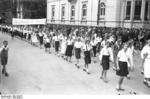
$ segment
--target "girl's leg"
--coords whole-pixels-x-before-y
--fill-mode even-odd
[[[91,74],[90,73],[88,69],[88,65],[87,63],[86,70],[87,74]]]
[[[71,63],[71,55],[69,58],[69,62]]]
[[[3,67],[2,70],[2,74],[5,74],[5,65],[1,66]]]
[[[150,87],[150,78],[147,78],[147,82],[149,89]]]
[[[117,87],[117,90],[123,90],[122,87],[121,87],[124,79],[125,78],[120,76],[119,79]]]
[[[144,78],[144,84],[146,84],[147,86],[148,80],[147,78],[146,78]]]
[[[128,67],[129,74],[127,75],[127,79],[130,79],[130,75],[131,67]]]
[[[6,65],[3,65],[3,68],[2,73],[6,75],[4,76],[8,76],[8,74],[6,70]]]
[[[86,71],[87,64],[85,62],[85,66],[83,67],[83,71]]]
[[[108,82],[107,79],[107,70],[104,70],[104,82]]]
[[[104,70],[102,70],[101,75],[101,77],[99,78],[103,79],[104,77]]]
[[[47,52],[47,48],[45,48],[45,52]]]
[[[50,48],[48,48],[48,51],[50,55],[51,53]]]

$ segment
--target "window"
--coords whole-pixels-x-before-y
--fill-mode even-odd
[[[61,21],[64,22],[65,20],[65,5],[63,3],[61,13]]]
[[[141,18],[141,10],[142,4],[142,0],[136,0],[135,3],[135,9],[134,16],[134,20],[140,20]]]
[[[82,20],[86,20],[87,12],[87,5],[88,4],[84,3],[82,5]]]
[[[99,5],[100,7],[100,11],[99,9],[100,13],[100,17],[99,15],[100,19],[99,17],[100,20],[104,19],[105,15],[105,3],[103,2],[99,4],[101,5]]]
[[[148,16],[149,12],[149,4],[150,2],[148,1],[146,1],[145,4],[145,10],[144,17],[145,15],[144,20],[148,20],[149,18],[149,14]]]
[[[52,13],[51,16],[52,14],[51,18],[53,19],[50,20],[54,21],[55,17],[55,5],[52,5],[52,11],[51,9]]]
[[[127,1],[126,10],[126,18],[124,19],[129,20],[130,20],[131,8],[131,1]]]
[[[71,7],[71,21],[74,21],[75,19],[75,6],[73,4]]]

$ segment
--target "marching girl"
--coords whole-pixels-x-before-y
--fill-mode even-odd
[[[92,46],[90,45],[90,41],[88,40],[86,40],[85,43],[84,47],[83,45],[84,55],[85,67],[83,68],[83,72],[84,70],[87,74],[91,74],[90,73],[88,69],[89,64],[91,64],[91,54]]]
[[[31,42],[31,31],[32,30],[28,29],[27,34],[27,39],[30,44]]]
[[[118,39],[115,43],[113,47],[113,54],[114,58],[112,59],[114,59],[114,63],[113,70],[117,71],[115,70],[117,70],[117,66],[116,61],[118,53],[121,49],[122,47],[122,43],[121,39]]]
[[[65,54],[67,46],[66,43],[67,45],[67,37],[65,37],[64,33],[63,36],[61,40],[61,49],[60,53],[62,58],[65,59]]]
[[[47,36],[45,36],[44,40],[45,38],[45,52],[48,52],[50,54],[51,53],[50,50],[51,45],[50,40],[51,39]]]
[[[114,62],[113,61],[113,54],[112,50],[110,46],[110,44],[107,40],[106,45],[104,48],[103,47],[100,53],[99,60],[100,58],[100,62],[102,66],[103,71],[102,69],[101,77],[100,78],[104,80],[105,83],[109,82],[107,80],[107,71],[109,70],[110,66],[110,61]]]
[[[71,60],[73,48],[73,41],[71,36],[69,37],[68,38],[67,43],[66,54],[65,52],[66,58],[66,60],[70,62],[71,64]],[[68,59],[69,56],[69,61]]]
[[[127,54],[130,61],[130,64],[128,64],[128,70],[129,72],[134,69],[133,65],[134,67],[133,59],[134,49],[134,45],[133,40],[130,40],[128,43],[128,45]],[[129,73],[127,77],[130,79],[130,76]]]
[[[32,36],[32,42],[33,46],[37,47],[38,40],[37,37],[36,33],[33,33]]]
[[[53,38],[53,39],[55,46],[55,51],[57,56],[59,56],[59,50],[60,44],[58,34],[56,34]]]
[[[13,27],[11,27],[11,38],[14,39],[14,35],[15,37]]]
[[[83,45],[80,38],[78,38],[74,45],[75,49],[75,56],[77,61],[76,62],[75,66],[78,68],[80,68],[79,65],[79,61],[81,57],[81,49]]]
[[[0,47],[0,56],[1,64],[3,68],[2,70],[2,74],[4,74],[7,78],[8,76],[8,74],[6,68],[7,63],[8,59],[8,52],[9,50],[8,45],[8,41],[3,41],[3,45],[4,46]]]
[[[95,40],[96,40],[97,44],[96,47],[97,45],[97,53],[101,52],[100,51],[101,44],[102,38],[99,36],[97,36]]]
[[[103,39],[101,43],[101,48],[104,48],[106,44],[107,40],[105,37],[104,41]]]
[[[95,61],[97,50],[96,52],[97,45],[96,47],[97,43],[94,37],[93,38],[91,42],[92,49],[93,55],[93,62],[96,63],[96,59]]]
[[[128,45],[125,43],[124,42],[123,48],[118,52],[116,64],[117,64],[117,72],[116,73],[119,77],[119,78],[116,90],[119,91],[124,91],[124,89],[122,87],[123,81],[125,76],[126,78],[129,72],[128,71],[128,64],[130,64],[130,63],[129,59],[127,55],[127,51]]]
[[[150,89],[150,40],[148,40],[146,45],[144,47],[141,52],[141,58],[143,59],[143,63],[142,63],[144,70],[144,84],[146,84]]]
[[[43,43],[43,38],[44,36],[42,32],[39,32],[38,34],[40,46],[41,50],[42,49]]]

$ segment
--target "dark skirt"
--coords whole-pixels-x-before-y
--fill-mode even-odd
[[[26,39],[27,33],[24,34],[24,39]]]
[[[109,61],[109,56],[103,55],[102,58],[102,63],[101,64],[103,68],[103,70],[108,70],[110,66]]]
[[[123,62],[119,61],[118,65],[119,63],[119,70],[117,70],[116,74],[119,76],[127,76],[129,72],[128,71],[128,67],[127,62]]]
[[[55,51],[58,52],[59,50],[59,41],[55,41]]]
[[[5,66],[6,64],[7,66],[8,57],[1,57],[1,65]]]
[[[102,43],[98,42],[97,47],[96,51],[97,49],[97,53],[99,53],[101,48],[101,44]]]
[[[11,31],[11,37],[14,37],[14,33],[15,32]]]
[[[39,37],[40,45],[43,45],[43,37]]]
[[[85,58],[84,56],[85,64],[90,64],[91,62],[91,58],[90,51],[85,51],[84,54]]]
[[[50,43],[46,43],[45,46],[45,48],[50,48],[50,46],[51,48]]]
[[[75,51],[75,53],[76,59],[80,59],[81,57],[81,49],[80,48],[76,48]]]
[[[97,54],[96,50],[96,46],[92,46],[93,48],[93,56],[96,57],[96,52]]]
[[[71,57],[72,55],[73,45],[68,45],[66,49],[66,54],[64,55]]]
[[[28,39],[30,42],[31,38],[31,34],[28,34]]]

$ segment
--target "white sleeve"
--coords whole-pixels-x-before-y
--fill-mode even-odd
[[[102,48],[102,49],[99,56],[99,59],[101,62],[103,54],[103,49],[105,48]]]
[[[113,62],[114,61],[113,56],[113,52],[111,48],[109,50],[110,56],[110,60]]]
[[[0,46],[0,54],[2,50],[2,49]]]
[[[121,51],[119,51],[117,55],[117,58],[120,58],[121,56]]]
[[[146,48],[144,47],[141,52],[141,58],[144,59],[144,54],[146,54]]]

